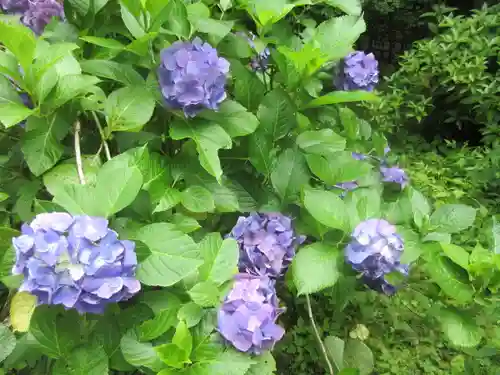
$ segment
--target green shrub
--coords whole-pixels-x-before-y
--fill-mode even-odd
[[[383,101],[370,106],[372,118],[378,125],[396,134],[414,133],[419,134],[423,132],[430,139],[437,135],[453,139],[479,141],[477,134],[488,144],[497,143],[500,132],[500,100],[500,77],[499,62],[500,40],[500,5],[474,11],[470,17],[455,16],[446,8],[436,8],[434,13],[426,14],[434,19],[429,28],[437,34],[432,38],[415,42],[414,47],[401,56],[399,69],[386,79]]]

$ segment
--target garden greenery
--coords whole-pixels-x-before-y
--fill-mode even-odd
[[[26,1],[1,1],[0,36],[0,144],[0,208],[0,291],[3,303],[0,313],[0,371],[22,374],[101,374],[136,373],[166,375],[269,375],[277,371],[271,350],[287,331],[281,318],[285,309],[279,294],[287,292],[303,302],[321,354],[321,365],[328,374],[372,373],[371,351],[364,342],[367,327],[360,326],[347,337],[341,330],[322,336],[315,320],[311,295],[350,285],[341,305],[371,289],[390,296],[410,287],[429,301],[428,315],[438,322],[449,345],[462,350],[498,345],[495,293],[499,285],[500,228],[495,219],[482,215],[481,235],[466,242],[455,242],[476,221],[477,207],[454,202],[435,206],[415,188],[381,133],[351,110],[356,102],[380,100],[372,88],[378,79],[376,62],[370,52],[353,51],[352,45],[365,30],[360,4],[350,1],[319,1],[347,14],[310,26],[307,32],[295,35],[286,18],[292,11],[313,7],[311,1],[210,0],[195,2],[176,0],[65,0],[63,16],[59,3],[49,0]],[[339,76],[349,83],[338,84]]]

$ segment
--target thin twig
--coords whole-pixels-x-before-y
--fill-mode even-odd
[[[81,128],[79,120],[76,120],[75,124],[74,125],[74,146],[76,157],[77,171],[80,182],[83,186],[86,183],[84,174],[81,154],[80,143],[80,130]]]
[[[320,335],[313,316],[311,302],[310,303],[310,298],[308,294],[305,295],[307,305],[308,315],[310,319],[315,335],[320,347],[328,367],[329,373],[330,375],[334,375],[334,372],[333,367],[329,359],[327,352]]]
[[[104,148],[105,154],[108,161],[111,159],[111,155],[108,144],[107,144],[103,129],[101,125],[97,115],[96,115],[95,111],[92,111],[93,116],[97,127],[101,137]]]

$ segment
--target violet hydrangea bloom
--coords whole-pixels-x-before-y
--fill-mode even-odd
[[[366,54],[362,51],[355,51],[344,58],[339,75],[337,78],[336,85],[339,90],[360,90],[373,91],[376,85],[379,81],[379,77],[378,62],[373,54],[373,53]]]
[[[246,272],[255,275],[260,275],[272,277],[278,277],[284,273],[295,255],[296,248],[306,239],[302,236],[297,236],[292,226],[292,219],[279,213],[253,213],[246,217],[240,217],[228,236],[235,239],[238,243],[240,251],[239,264],[238,264],[240,272]]]
[[[30,0],[0,0],[0,9],[4,12],[8,14],[21,14],[25,12],[29,9],[30,5]]]
[[[380,170],[382,177],[382,181],[387,182],[391,182],[399,184],[403,188],[408,184],[409,180],[408,176],[404,170],[398,167],[392,167],[380,166]]]
[[[54,18],[65,19],[65,17],[63,5],[56,0],[29,0],[29,8],[24,13],[21,19],[22,23],[30,28],[38,35],[42,34],[47,24]]]
[[[75,308],[79,313],[102,313],[107,304],[129,299],[140,290],[141,286],[135,275],[137,261],[134,242],[118,239],[117,233],[108,228],[108,221],[104,218],[84,216],[72,216],[66,213],[56,212],[38,214],[30,224],[22,224],[22,234],[12,240],[16,253],[16,261],[12,271],[13,275],[25,275],[20,291],[27,291],[37,297],[39,304],[63,305],[67,309]]]
[[[277,316],[284,310],[279,308],[273,281],[267,277],[244,274],[235,275],[235,281],[232,289],[227,296],[218,313],[218,329],[222,336],[240,351],[249,353],[258,354],[273,348],[274,344],[284,336],[284,329],[276,323]]]
[[[352,241],[345,247],[345,256],[348,263],[357,271],[362,273],[365,283],[372,288],[383,292],[387,294],[394,294],[395,288],[384,277],[385,275],[395,271],[408,275],[409,266],[399,263],[404,250],[404,244],[403,240],[396,232],[396,227],[385,220],[381,219],[369,219],[360,223],[354,230],[352,234]]]
[[[170,107],[183,110],[186,117],[193,117],[204,108],[217,110],[219,105],[226,97],[225,87],[226,76],[229,71],[229,63],[226,59],[219,57],[216,50],[209,44],[196,37],[192,42],[176,42],[161,52],[161,61],[158,71],[159,82],[162,94],[166,102]]]

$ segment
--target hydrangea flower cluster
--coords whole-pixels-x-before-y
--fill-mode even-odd
[[[118,241],[117,233],[108,228],[108,221],[104,218],[84,216],[72,216],[66,213],[55,212],[39,214],[30,224],[23,224],[20,236],[13,238],[13,243],[16,253],[16,261],[12,271],[13,275],[24,275],[24,280],[20,290],[29,292],[37,297],[39,304],[63,305],[67,309],[75,308],[79,313],[103,313],[107,304],[129,299],[140,290],[141,286],[135,275],[137,261],[134,243],[126,240]]]
[[[262,51],[257,53],[257,55],[252,57],[250,61],[250,66],[253,71],[259,71],[263,72],[267,70],[270,56],[270,51],[267,47]],[[247,40],[251,48],[255,51],[257,50],[254,40],[255,42],[256,35],[249,31],[248,35],[242,33]]]
[[[275,323],[278,316],[283,310],[279,309],[273,280],[265,276],[257,276],[246,274],[237,274],[233,287],[227,296],[218,314],[218,330],[224,338],[233,344],[235,348],[243,352],[258,354],[273,348],[274,344],[284,336],[284,329]]]
[[[240,250],[239,264],[238,264],[240,272],[245,272],[250,274],[267,276],[275,278],[280,276],[285,272],[295,255],[296,249],[306,238],[302,236],[297,236],[292,226],[292,219],[279,213],[253,213],[247,217],[240,217],[229,235],[238,242]]]
[[[355,51],[346,56],[343,61],[340,72],[335,83],[339,90],[358,90],[373,91],[379,80],[378,62],[373,54],[373,53],[366,54],[362,51]]]
[[[65,20],[64,7],[56,0],[0,0],[0,6],[5,13],[12,14],[20,14],[22,23],[30,28],[38,35],[42,34],[46,26],[54,17]]]
[[[193,117],[204,108],[217,110],[219,105],[226,97],[225,87],[226,76],[229,71],[229,63],[226,59],[219,57],[216,50],[209,44],[196,37],[192,42],[176,42],[161,52],[161,61],[158,71],[159,82],[162,94],[168,106],[175,109],[182,109],[186,117]]]
[[[345,249],[345,256],[348,263],[357,271],[362,273],[364,282],[371,288],[385,293],[391,295],[396,292],[396,288],[385,279],[385,275],[397,271],[406,276],[409,271],[409,266],[399,263],[404,250],[404,244],[403,240],[396,232],[396,227],[385,220],[381,219],[370,219],[360,223],[354,230],[352,234],[352,239]]]

